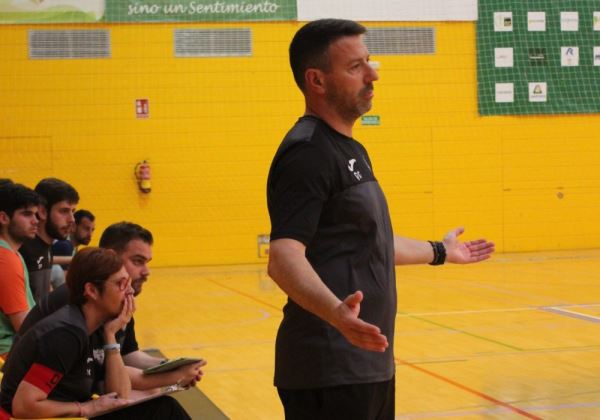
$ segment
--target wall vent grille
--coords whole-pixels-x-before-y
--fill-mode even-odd
[[[392,28],[368,28],[365,41],[371,55],[397,55],[420,54],[435,54],[435,29],[432,27],[420,27],[416,28],[400,27]]]
[[[110,58],[111,54],[110,33],[108,30],[29,30],[29,57],[33,59],[70,59],[93,58]]]
[[[223,57],[252,56],[252,31],[248,28],[235,28],[233,29],[175,29],[174,33],[175,51],[175,57]]]

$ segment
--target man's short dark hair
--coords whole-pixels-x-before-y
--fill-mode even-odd
[[[289,56],[291,68],[297,85],[300,89],[304,91],[304,76],[307,69],[312,68],[316,68],[325,71],[329,69],[329,61],[327,51],[329,46],[338,39],[347,36],[354,36],[366,33],[366,28],[358,23],[350,20],[334,19],[320,19],[308,23],[298,30],[291,43],[289,49]]]
[[[2,186],[6,184],[13,184],[13,181],[11,179],[7,178],[0,178],[0,186]]]
[[[44,200],[47,211],[50,212],[52,206],[59,202],[64,201],[75,204],[79,202],[79,196],[75,188],[66,182],[56,178],[44,178],[36,185],[35,190]]]
[[[128,243],[133,240],[138,239],[150,245],[153,245],[153,237],[150,231],[137,224],[129,222],[120,222],[111,225],[105,229],[100,238],[99,246],[103,248],[113,249],[118,253],[122,253],[125,249]]]
[[[95,216],[89,211],[84,209],[80,209],[80,210],[75,211],[73,215],[75,220],[76,225],[80,224],[83,218],[86,218],[93,222],[95,221]]]
[[[6,213],[11,218],[16,210],[26,208],[32,206],[39,206],[42,202],[41,197],[33,190],[21,184],[16,184],[12,182],[4,182],[0,183],[0,210]]]

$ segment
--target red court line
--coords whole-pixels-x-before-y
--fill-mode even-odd
[[[274,305],[256,298],[253,295],[242,292],[237,289],[224,285],[214,280],[210,279],[207,280],[221,287],[241,295],[261,304],[267,306],[281,312],[283,307]]]
[[[494,403],[495,404],[503,407],[509,410],[531,419],[542,420],[542,418],[534,415],[512,405],[499,400],[481,392],[468,387],[455,381],[441,375],[400,359],[396,358],[396,362],[399,364],[405,365],[440,380],[450,384],[484,399]]]
[[[544,420],[540,417],[536,416],[521,409],[504,402],[496,399],[488,395],[468,387],[450,379],[438,374],[403,360],[397,358],[395,359],[398,364],[405,365],[457,387],[507,409],[528,418],[538,420]],[[261,300],[250,294],[242,292],[239,290],[225,285],[214,280],[209,279],[209,281],[223,288],[248,298],[263,305],[267,306],[281,312],[282,308]]]

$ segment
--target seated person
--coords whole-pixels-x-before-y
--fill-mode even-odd
[[[130,367],[129,371],[133,389],[140,390],[145,390],[178,383],[184,386],[193,386],[203,377],[202,366],[207,362],[201,362],[184,366],[172,371],[153,375],[143,375],[141,370],[161,363],[164,359],[153,357],[140,350],[136,338],[133,317],[123,332],[117,333],[117,339],[121,345],[121,352],[126,365]],[[143,284],[147,281],[150,272],[148,264],[152,258],[153,237],[150,231],[137,224],[126,222],[120,222],[111,225],[105,229],[100,238],[100,247],[114,250],[122,259],[125,267],[131,278],[135,297],[141,293]],[[22,325],[20,336],[39,321],[68,303],[68,291],[65,285],[59,287],[44,298],[30,311]],[[103,373],[102,340],[102,332],[97,332],[92,339],[93,352],[98,371]],[[99,373],[96,379],[101,382],[103,376]]]
[[[56,178],[43,178],[36,186],[34,190],[42,197],[43,201],[42,205],[38,206],[38,231],[34,239],[25,240],[19,251],[25,262],[29,273],[31,290],[36,303],[52,290],[51,285],[52,257],[51,247],[53,239],[65,239],[70,232],[73,224],[73,213],[79,201],[79,194],[72,185]]]
[[[66,271],[74,253],[75,255],[75,249],[69,239],[63,240],[57,240],[55,239],[52,244],[52,262],[51,285],[54,290],[65,282]],[[63,266],[58,262],[63,259],[68,259]]]
[[[28,273],[24,262],[18,250],[26,239],[33,239],[37,232],[38,221],[36,217],[36,213],[41,199],[37,193],[23,185],[5,181],[0,186],[0,357],[4,358],[12,345],[14,336],[19,330],[28,312],[35,305],[30,287]]]
[[[97,417],[102,412],[127,405],[132,386],[121,356],[115,334],[130,321],[135,307],[131,280],[120,259],[113,251],[99,248],[86,248],[74,257],[66,280],[70,303],[42,320],[25,333],[14,346],[4,368],[4,374],[0,389],[0,420],[12,415],[25,418],[66,417],[95,417],[101,419],[190,419],[176,401],[169,397],[161,397]],[[95,372],[89,336],[103,325],[105,382],[105,390],[110,393],[91,401]]]
[[[86,246],[90,243],[95,227],[95,217],[90,211],[83,209],[79,209],[73,213],[75,223],[71,228],[72,230],[66,240],[54,240],[52,244],[52,276],[51,278],[52,288],[55,289],[64,283],[69,264],[78,247],[82,245]]]

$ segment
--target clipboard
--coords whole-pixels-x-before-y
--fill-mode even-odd
[[[145,394],[137,398],[133,397],[130,403],[119,407],[113,408],[99,412],[94,414],[94,417],[117,411],[157,398],[177,392],[182,391],[189,389],[189,387],[184,387],[178,384],[175,384],[167,386],[161,387],[159,392],[157,392],[150,394]]]
[[[168,372],[176,369],[182,366],[199,362],[203,361],[203,359],[182,357],[180,358],[172,359],[154,366],[144,369],[143,372],[144,375],[149,375],[159,373]]]

